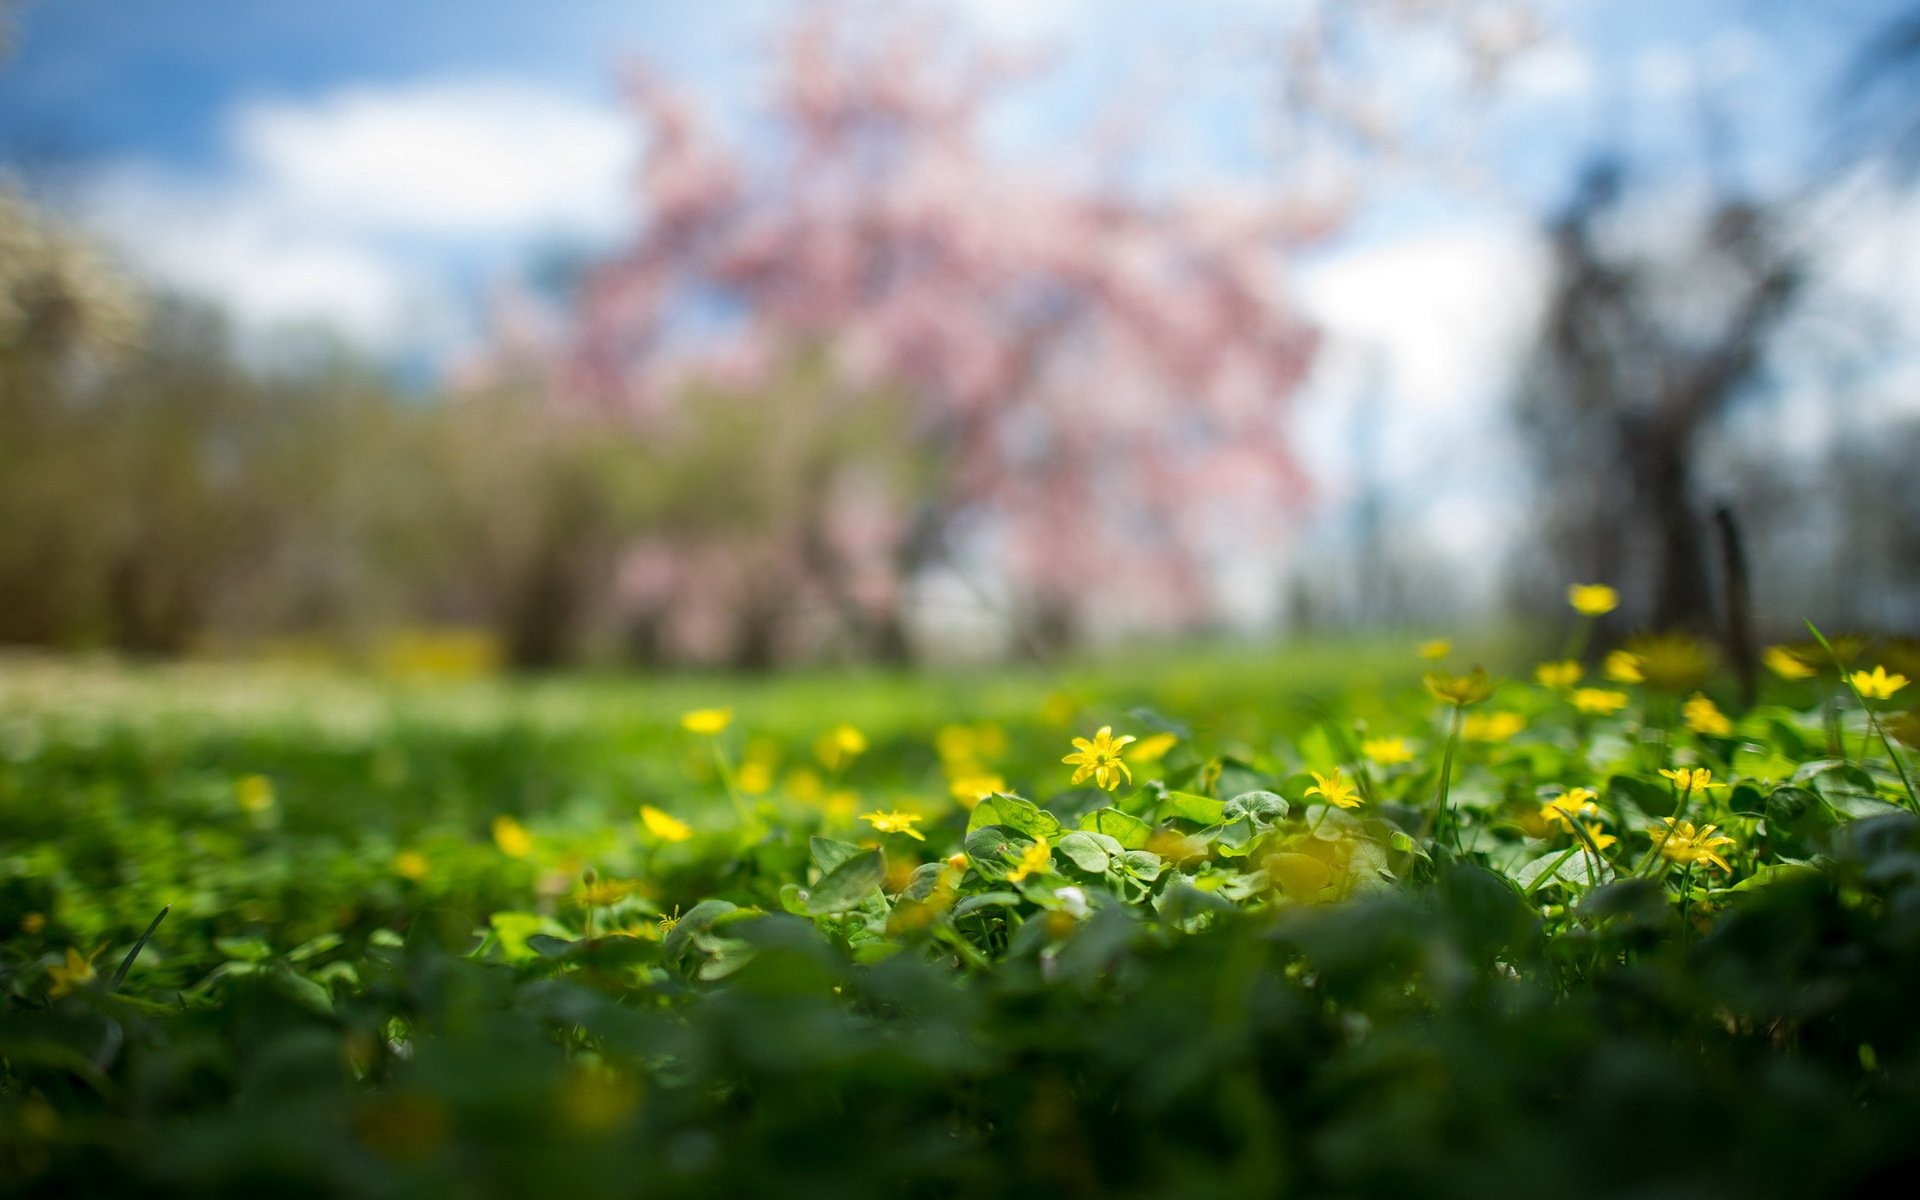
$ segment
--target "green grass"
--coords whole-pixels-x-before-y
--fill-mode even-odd
[[[1855,1190],[1910,1166],[1920,1067],[1909,996],[1920,983],[1920,822],[1886,742],[1867,742],[1860,704],[1832,674],[1779,683],[1745,712],[1711,679],[1625,684],[1620,712],[1582,713],[1568,692],[1510,679],[1467,711],[1469,736],[1449,747],[1453,711],[1425,689],[1408,640],[1371,638],[1281,650],[1191,648],[1057,670],[412,682],[267,666],[0,661],[0,1193],[239,1195],[1370,1195],[1793,1194]],[[1072,784],[1068,740],[1107,725],[1131,736],[1132,781],[1111,791]],[[1717,862],[1659,837],[1671,820],[1718,827]],[[1527,678],[1522,639],[1496,639],[1473,655]],[[681,728],[683,712],[715,705],[733,714],[714,739]],[[1679,715],[1698,685],[1727,711],[1727,728]],[[988,773],[1003,790],[969,807],[949,784]],[[868,812],[902,813],[925,839],[877,829]],[[1715,787],[1688,790],[1660,772],[1704,767]],[[117,983],[110,979],[163,907],[168,912]],[[1559,799],[1588,835],[1547,811]]]

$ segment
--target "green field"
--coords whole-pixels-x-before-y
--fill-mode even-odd
[[[1090,668],[923,675],[399,680],[287,667],[0,660],[0,1192],[41,1195],[1009,1196],[1835,1194],[1905,1177],[1920,1109],[1920,830],[1904,747],[1912,691],[1851,670],[1902,660],[1900,646],[1846,645],[1847,673],[1804,648],[1746,709],[1704,659],[1674,641],[1539,677],[1516,639],[1422,660],[1409,639],[1266,652],[1224,647]],[[1106,726],[1131,741],[1077,782],[1064,758]],[[1466,665],[1477,657],[1507,671],[1481,687]]]

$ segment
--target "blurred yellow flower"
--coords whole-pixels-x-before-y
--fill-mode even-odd
[[[1045,871],[1050,867],[1052,859],[1051,846],[1045,837],[1041,836],[1023,850],[1018,859],[1008,873],[1007,878],[1010,882],[1018,882]]]
[[[1776,645],[1767,648],[1763,655],[1763,664],[1773,673],[1782,679],[1792,681],[1803,680],[1816,674],[1815,669],[1786,646]]]
[[[1692,823],[1665,817],[1662,824],[1649,828],[1649,835],[1663,858],[1670,862],[1687,865],[1704,862],[1715,866],[1724,871],[1730,870],[1728,863],[1718,852],[1720,847],[1734,845],[1734,839],[1723,835],[1715,836],[1716,826],[1710,824],[1696,829]]]
[[[653,806],[643,805],[640,811],[641,822],[650,834],[664,841],[677,843],[689,840],[694,836],[694,830],[689,824]]]
[[[988,795],[1005,790],[1007,785],[1000,775],[989,773],[957,775],[950,783],[950,793],[954,799],[969,809],[975,806]]]
[[[1569,587],[1567,595],[1570,605],[1581,614],[1591,617],[1604,615],[1618,608],[1619,596],[1615,589],[1604,584],[1576,584]]]
[[[859,730],[849,725],[841,724],[821,737],[815,744],[814,751],[820,762],[830,770],[839,770],[868,749],[868,741]]]
[[[1607,678],[1615,683],[1636,684],[1642,683],[1646,680],[1642,662],[1638,655],[1626,650],[1616,650],[1609,653],[1604,662],[1603,671]]]
[[[797,768],[786,775],[784,786],[786,791],[792,798],[803,803],[812,804],[820,802],[823,796],[823,785],[818,775],[812,770],[805,768]]]
[[[1334,767],[1330,776],[1324,776],[1317,772],[1310,772],[1316,783],[1305,790],[1304,795],[1310,796],[1319,795],[1330,804],[1344,809],[1360,806],[1363,802],[1352,784],[1342,779],[1340,767]]]
[[[584,881],[576,893],[578,901],[585,907],[607,907],[616,904],[634,894],[640,888],[636,881],[597,878]]]
[[[1054,726],[1065,726],[1071,723],[1078,714],[1080,705],[1075,698],[1065,692],[1056,692],[1049,695],[1042,704],[1041,718],[1044,723]]]
[[[1472,714],[1465,719],[1461,727],[1462,736],[1470,740],[1493,742],[1505,742],[1526,727],[1526,719],[1518,713],[1501,711],[1497,712]]]
[[[425,855],[416,850],[402,850],[394,856],[392,867],[395,873],[407,879],[418,882],[425,879],[430,872],[430,864]]]
[[[1889,699],[1908,684],[1907,676],[1899,674],[1889,674],[1884,666],[1876,666],[1871,673],[1863,670],[1853,672],[1849,677],[1850,681],[1863,697],[1873,699]]]
[[[771,789],[773,782],[773,771],[771,766],[763,761],[748,761],[741,764],[735,774],[735,784],[744,795],[763,795]]]
[[[92,981],[97,977],[91,962],[104,946],[83,958],[72,946],[66,949],[64,963],[50,966],[46,974],[54,981],[48,992],[49,998],[59,998]]]
[[[525,827],[512,816],[502,815],[494,819],[491,829],[493,838],[499,849],[510,857],[519,858],[527,857],[533,849],[533,839]]]
[[[1411,761],[1414,756],[1413,751],[1403,736],[1391,736],[1363,740],[1361,747],[1363,755],[1378,765],[1385,766],[1399,765]]]
[[[1451,653],[1452,647],[1451,641],[1447,639],[1433,639],[1421,643],[1415,648],[1419,657],[1431,661],[1436,661],[1444,658]]]
[[[20,931],[29,936],[37,935],[45,928],[47,920],[44,914],[38,911],[30,911],[23,916],[19,924]]]
[[[1673,782],[1676,787],[1684,794],[1699,791],[1727,787],[1724,783],[1713,782],[1711,770],[1704,768],[1684,768],[1662,769],[1659,773]]]
[[[1601,825],[1591,822],[1584,823],[1589,839],[1596,850],[1604,851],[1617,843],[1617,839],[1614,835],[1607,833]]]
[[[967,762],[976,758],[978,740],[973,729],[964,725],[950,724],[940,728],[936,733],[934,742],[937,754],[945,762]]]
[[[1732,721],[1713,704],[1704,694],[1696,693],[1682,706],[1682,717],[1688,728],[1696,734],[1711,736],[1728,736],[1733,732]]]
[[[1537,680],[1541,685],[1554,690],[1561,690],[1570,688],[1580,680],[1584,672],[1582,665],[1574,660],[1562,660],[1540,664],[1536,667],[1535,674]]]
[[[1438,672],[1428,672],[1423,675],[1423,683],[1430,693],[1440,700],[1458,707],[1474,704],[1486,699],[1492,694],[1493,686],[1485,670],[1476,666],[1468,674],[1460,675]]]
[[[1571,693],[1571,701],[1579,711],[1592,715],[1608,715],[1618,712],[1628,704],[1630,698],[1624,692],[1595,688],[1578,688]]]
[[[1142,738],[1128,753],[1132,762],[1137,764],[1157,762],[1179,742],[1178,736],[1172,733],[1163,732]]]
[[[861,819],[866,821],[881,833],[901,833],[920,841],[926,841],[925,836],[913,827],[922,819],[919,815],[893,811],[873,811],[861,815]]]
[[[1549,800],[1541,809],[1541,816],[1559,823],[1571,830],[1574,817],[1597,815],[1599,810],[1594,802],[1597,795],[1592,789],[1577,787],[1568,790],[1562,795]]]
[[[1091,778],[1102,790],[1115,790],[1123,780],[1132,783],[1131,769],[1121,760],[1124,748],[1137,739],[1128,734],[1115,738],[1111,726],[1102,726],[1091,739],[1083,738],[1071,739],[1076,752],[1064,757],[1061,762],[1078,767],[1070,781],[1077,785]]]
[[[681,725],[686,731],[705,736],[714,736],[724,731],[732,722],[733,714],[731,708],[703,708],[689,711],[682,716]]]
[[[275,805],[275,792],[271,781],[263,775],[251,774],[240,779],[236,786],[238,804],[245,811],[258,814],[269,810]]]
[[[1633,644],[1645,682],[1654,687],[1676,692],[1692,691],[1705,683],[1713,670],[1714,660],[1710,648],[1686,634],[1671,633],[1636,639]]]

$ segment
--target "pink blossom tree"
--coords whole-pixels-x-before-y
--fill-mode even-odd
[[[1025,635],[1055,643],[1098,619],[1180,630],[1208,621],[1219,607],[1207,548],[1278,537],[1306,486],[1287,439],[1287,411],[1313,358],[1317,335],[1287,295],[1288,254],[1337,224],[1340,214],[1273,190],[1132,197],[1082,180],[1065,164],[1009,165],[983,145],[983,108],[1013,75],[1008,63],[950,47],[929,24],[853,25],[816,15],[785,42],[774,100],[776,140],[730,143],[682,93],[643,73],[631,89],[649,149],[639,181],[639,226],[628,246],[585,279],[555,364],[556,401],[568,412],[619,424],[722,473],[704,503],[660,521],[632,547],[623,576],[624,599],[640,622],[751,662],[802,649],[822,631],[801,616],[826,611],[866,655],[903,656],[915,588],[936,572],[959,572],[1005,598]]]

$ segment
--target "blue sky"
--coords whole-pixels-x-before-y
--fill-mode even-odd
[[[474,343],[480,297],[556,250],[613,245],[633,222],[625,185],[639,148],[614,86],[621,64],[643,58],[744,124],[756,110],[764,51],[799,4],[787,0],[22,0],[11,59],[0,65],[0,169],[102,233],[141,272],[225,303],[248,332],[324,324],[375,355],[424,373]],[[1547,36],[1522,58],[1445,181],[1426,167],[1375,187],[1343,233],[1304,257],[1295,281],[1304,302],[1334,335],[1299,433],[1312,461],[1334,465],[1325,489],[1338,507],[1339,466],[1361,392],[1380,391],[1378,453],[1394,478],[1474,477],[1477,487],[1408,496],[1427,519],[1410,536],[1484,546],[1491,514],[1514,494],[1515,455],[1501,418],[1504,371],[1528,336],[1544,283],[1538,215],[1565,194],[1577,164],[1599,146],[1619,146],[1675,195],[1702,181],[1701,115],[1709,101],[1732,133],[1734,178],[1765,190],[1804,186],[1823,166],[1837,78],[1868,33],[1910,4],[1896,0],[1538,0]],[[1052,154],[1126,88],[1164,81],[1144,185],[1189,188],[1285,179],[1293,165],[1262,156],[1255,116],[1269,94],[1273,31],[1302,0],[969,0],[951,7],[982,38],[1051,50],[1052,71],[997,109],[992,130],[1010,158]],[[1920,215],[1884,220],[1853,252],[1861,279],[1890,261],[1907,298],[1915,272],[1885,250],[1914,243]],[[1417,116],[1434,86],[1432,61],[1413,54],[1387,72],[1393,99]]]

